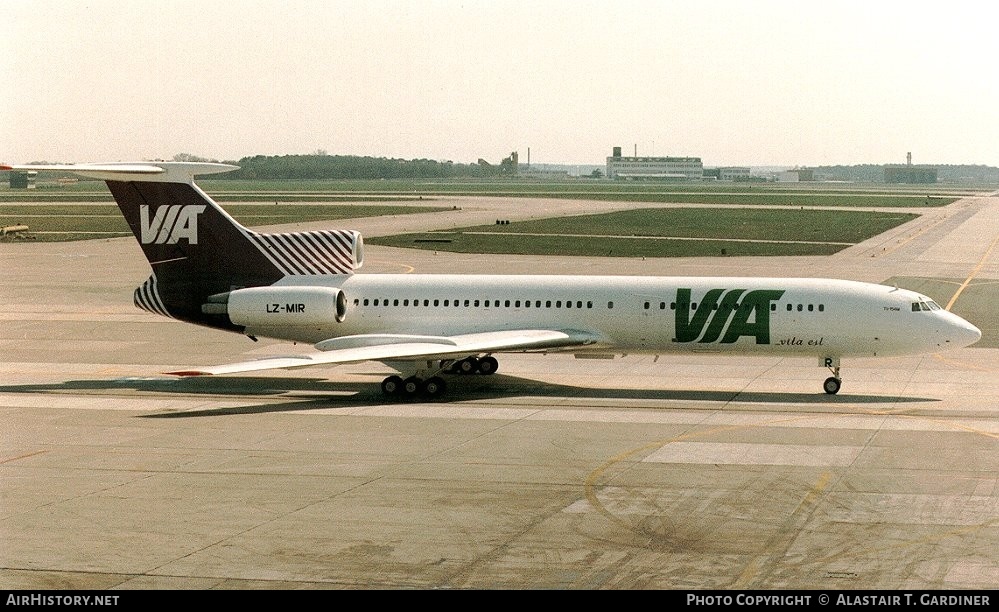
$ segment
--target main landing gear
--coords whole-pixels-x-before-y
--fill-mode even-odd
[[[381,388],[384,395],[388,397],[435,399],[440,397],[447,391],[447,384],[442,374],[448,373],[462,375],[480,374],[487,375],[494,374],[498,368],[498,360],[492,356],[481,357],[469,357],[458,361],[444,360],[436,363],[436,367],[431,367],[435,362],[428,362],[428,368],[406,378],[396,375],[389,376],[382,381]]]

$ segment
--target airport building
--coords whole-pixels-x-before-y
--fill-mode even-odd
[[[608,157],[606,161],[607,168],[606,173],[607,178],[613,179],[664,180],[702,180],[705,171],[700,157],[626,157],[621,155],[621,147],[614,147],[612,156]]]
[[[28,173],[11,171],[9,174],[9,184],[10,188],[19,189],[28,189],[29,181]]]
[[[811,182],[815,180],[814,175],[814,170],[807,168],[796,168],[780,172],[776,174],[776,180],[779,182]]]
[[[933,184],[937,182],[938,174],[937,168],[929,166],[913,166],[911,159],[912,155],[910,151],[907,155],[907,161],[906,165],[893,165],[885,166],[884,171],[884,179],[886,183],[899,184]]]
[[[748,180],[751,176],[751,169],[748,167],[723,167],[719,169],[719,176],[720,180],[729,181],[743,181]]]

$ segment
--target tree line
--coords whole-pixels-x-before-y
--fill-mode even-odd
[[[512,174],[509,164],[492,165],[481,160],[476,165],[426,159],[404,159],[315,153],[317,154],[269,156],[261,155],[223,162],[239,166],[239,170],[225,174],[226,179],[280,180],[329,179],[372,180],[383,179],[440,179],[456,177],[491,177]],[[219,161],[186,154],[174,155],[174,161]]]

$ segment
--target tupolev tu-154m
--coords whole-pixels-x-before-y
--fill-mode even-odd
[[[896,287],[845,280],[809,278],[600,276],[568,275],[363,274],[363,237],[347,229],[262,234],[243,227],[196,185],[193,177],[236,169],[226,164],[170,162],[5,166],[0,169],[68,171],[105,181],[153,269],[150,277],[133,292],[138,308],[182,321],[243,334],[313,344],[314,354],[270,358],[169,372],[177,376],[212,375],[368,361],[384,362],[400,373],[385,378],[380,386],[387,396],[436,397],[444,393],[450,376],[460,374],[492,374],[498,369],[497,355],[514,352],[568,353],[583,357],[712,351],[724,355],[775,355],[813,359],[832,373],[822,384],[826,394],[839,393],[841,359],[933,353],[968,346],[981,339],[981,330],[923,295]]]

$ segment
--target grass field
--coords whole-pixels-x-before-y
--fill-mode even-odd
[[[821,255],[834,253],[917,217],[913,214],[803,209],[706,208],[655,208],[490,225],[438,232],[408,234],[367,239],[369,244],[459,252],[555,255],[588,255],[634,257],[665,257],[733,255]]]
[[[198,183],[244,225],[254,226],[402,214],[450,209],[433,203],[435,196],[466,194],[512,197],[552,197],[664,203],[680,202],[709,205],[696,208],[647,208],[608,214],[546,219],[454,230],[448,233],[417,234],[366,239],[369,243],[462,252],[669,257],[723,255],[820,255],[833,253],[916,217],[910,213],[858,211],[857,207],[917,208],[943,205],[957,198],[943,189],[913,188],[880,189],[821,185],[810,186],[717,184],[671,184],[574,181],[549,183],[516,181],[470,182],[381,181],[240,181],[207,180]],[[0,225],[27,224],[34,240],[70,240],[129,235],[129,231],[102,182],[83,181],[45,189],[21,190],[0,189]],[[401,200],[424,202],[424,206],[393,206]],[[738,204],[747,208],[709,207],[713,204]]]
[[[116,204],[0,204],[0,226],[23,224],[29,225],[33,239],[37,241],[62,241],[123,236],[132,235]],[[313,221],[318,221],[439,211],[444,208],[429,206],[397,206],[353,203],[336,205],[320,204],[284,203],[280,204],[227,204],[226,211],[244,225],[249,227]]]
[[[959,190],[942,186],[865,186],[817,183],[805,186],[790,184],[691,183],[687,184],[574,180],[562,182],[514,180],[473,181],[461,180],[436,180],[326,181],[317,180],[269,181],[205,179],[198,185],[220,202],[258,201],[357,201],[415,199],[444,195],[559,198],[664,203],[732,204],[745,205],[861,207],[928,207],[948,205],[960,196],[975,194],[973,190]],[[0,189],[0,202],[112,202],[110,194],[101,181],[81,181],[74,183],[50,183],[31,190]]]

